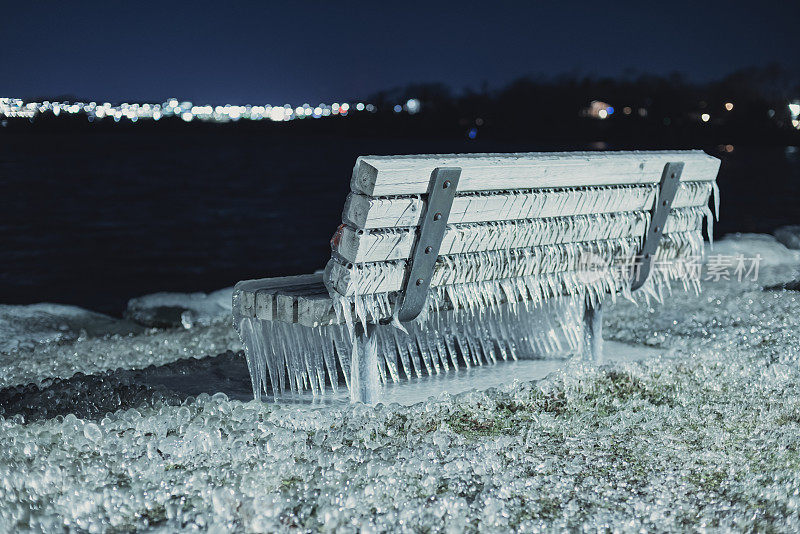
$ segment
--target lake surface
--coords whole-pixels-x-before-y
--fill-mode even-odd
[[[591,149],[587,146],[555,147],[459,140],[412,140],[327,137],[278,137],[228,129],[189,131],[20,132],[0,136],[0,303],[56,302],[73,304],[119,316],[129,298],[159,291],[207,291],[229,286],[242,279],[312,272],[324,266],[330,252],[328,241],[339,223],[352,167],[358,154],[387,154]],[[707,152],[723,160],[718,182],[722,197],[721,220],[714,229],[717,236],[737,231],[767,233],[784,224],[800,224],[800,151],[795,147],[734,147],[732,152],[705,146]]]

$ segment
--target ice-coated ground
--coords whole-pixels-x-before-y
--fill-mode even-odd
[[[479,531],[606,530],[629,531],[719,530],[798,531],[800,519],[800,292],[762,288],[796,279],[800,273],[797,255],[765,237],[741,236],[722,241],[714,252],[771,255],[757,282],[706,282],[701,296],[676,292],[663,306],[650,308],[621,303],[606,312],[605,339],[612,362],[599,367],[581,362],[519,362],[392,388],[386,398],[402,401],[444,388],[460,392],[469,382],[501,384],[491,389],[450,394],[410,405],[276,404],[249,402],[249,376],[236,337],[225,319],[173,330],[139,329],[104,336],[102,328],[82,329],[75,322],[39,321],[30,309],[3,307],[0,389],[0,531],[250,531]]]

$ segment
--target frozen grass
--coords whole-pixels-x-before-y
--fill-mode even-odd
[[[228,400],[223,394],[163,402],[157,394],[133,396],[136,406],[80,420],[71,413],[27,422],[19,412],[0,421],[0,531],[66,529],[119,532],[132,530],[287,531],[482,531],[603,530],[634,531],[717,530],[798,531],[800,522],[800,294],[793,291],[764,292],[755,283],[707,283],[700,297],[678,291],[663,307],[651,308],[621,304],[607,312],[606,338],[675,349],[673,356],[595,367],[576,361],[544,380],[449,396],[411,406],[327,406],[308,408]],[[58,345],[46,355],[71,358],[69,350],[92,358],[104,350],[121,350],[122,356],[105,356],[108,363],[132,356],[133,366],[146,362],[148,350],[156,362],[186,356],[171,346],[186,343],[193,330],[119,338],[93,349],[90,340]],[[198,329],[202,341],[190,346],[205,352],[227,345],[234,335],[219,330]],[[762,274],[761,285],[792,279],[798,274],[793,266],[779,265]],[[179,336],[165,346],[170,358],[161,355],[156,339]],[[70,395],[69,387],[59,390],[51,402]],[[125,348],[126,338],[140,345],[140,349]],[[16,377],[35,376],[16,370]]]

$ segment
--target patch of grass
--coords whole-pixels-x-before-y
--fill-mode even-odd
[[[497,414],[496,416],[487,418],[478,418],[476,414],[461,413],[446,422],[453,431],[466,437],[472,439],[483,437],[495,436],[513,433],[514,426],[512,418],[510,413],[504,411]]]
[[[547,413],[558,415],[566,412],[567,404],[566,396],[562,390],[546,393],[540,390],[535,390],[531,397],[523,401],[515,399],[509,396],[499,395],[495,402],[486,406],[484,410],[472,411],[458,411],[445,420],[453,431],[470,439],[503,435],[513,435],[521,428],[527,428],[527,423],[536,419],[536,414]]]
[[[164,505],[159,504],[150,509],[143,509],[138,517],[145,521],[148,529],[149,528],[167,524],[166,509]],[[110,526],[106,532],[114,534],[119,534],[137,531],[142,529],[142,525],[137,522],[132,518],[130,521],[117,526]]]
[[[785,425],[800,425],[800,410],[794,408],[788,413],[782,413],[776,418],[775,423],[782,426]]]
[[[638,398],[657,406],[666,405],[672,408],[676,405],[677,392],[675,384],[652,381],[647,381],[635,376],[628,372],[612,369],[599,374],[592,387],[586,391],[582,401],[588,404],[594,404],[599,411],[605,414],[616,412],[616,405],[622,405]]]
[[[515,519],[515,523],[519,523],[527,519],[549,521],[553,521],[562,515],[562,507],[563,503],[560,499],[547,495],[543,495],[535,500],[531,500],[520,497],[521,501],[520,512]]]
[[[720,493],[722,490],[722,484],[728,477],[727,473],[720,471],[697,471],[686,476],[686,480],[704,492],[709,493]]]
[[[542,498],[536,503],[540,506],[537,514],[538,518],[552,520],[560,516],[562,504],[560,500],[556,498],[547,496]]]
[[[292,488],[304,481],[301,478],[293,476],[281,481],[281,487],[287,489]]]

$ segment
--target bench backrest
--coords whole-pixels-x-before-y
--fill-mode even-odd
[[[666,163],[684,162],[680,181],[656,256],[663,261],[685,258],[701,253],[703,219],[709,215],[708,202],[714,188],[720,161],[700,151],[661,151],[657,152],[588,152],[454,155],[368,156],[357,158],[340,228],[332,241],[332,257],[326,269],[325,282],[334,297],[354,305],[354,314],[371,320],[387,316],[404,284],[409,260],[413,253],[432,172],[439,167],[460,167],[461,172],[436,266],[430,281],[432,306],[458,307],[500,298],[538,301],[552,295],[584,290],[593,282],[577,275],[586,252],[591,252],[597,267],[609,271],[595,281],[596,291],[625,291],[625,280],[611,273],[615,264],[632,260],[640,250]]]

